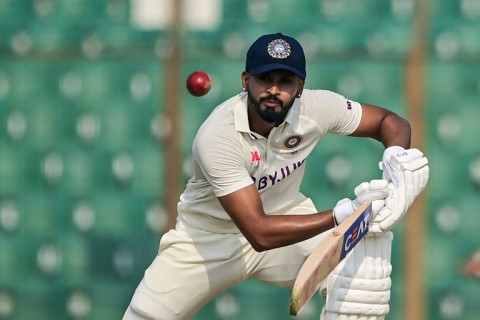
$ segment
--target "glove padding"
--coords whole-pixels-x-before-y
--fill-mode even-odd
[[[405,177],[402,173],[407,170],[412,172],[414,171],[421,170],[415,176],[419,181],[412,181],[419,184],[417,188],[424,189],[428,180],[429,171],[428,164],[428,160],[421,151],[415,148],[405,150],[403,147],[393,146],[388,148],[384,151],[383,158],[379,165],[381,170],[383,170],[383,179],[384,179],[393,183],[395,187],[404,186],[406,185]]]
[[[388,187],[389,195],[385,201],[385,205],[374,218],[371,230],[373,232],[381,232],[391,230],[396,223],[404,216],[414,201],[426,187],[429,177],[428,159],[417,149],[410,149],[406,150],[400,147],[390,147],[385,150],[383,160],[380,165],[383,170],[383,177],[387,180],[392,182]]]
[[[406,213],[412,204],[414,199],[421,191],[413,186],[405,188],[403,187],[395,188],[392,182],[388,184],[389,196],[384,200],[384,205],[374,217],[370,230],[370,231],[375,233],[388,231],[392,230],[394,226]]]
[[[390,184],[385,180],[372,180],[369,182],[364,182],[357,186],[354,190],[356,197],[354,200],[347,198],[338,201],[333,211],[333,216],[336,223],[340,224],[351,215],[362,205],[369,200],[373,200],[372,209],[374,216],[384,205],[384,200],[389,194],[388,185]]]

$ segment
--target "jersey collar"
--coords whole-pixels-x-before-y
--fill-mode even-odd
[[[247,94],[246,92],[242,92],[239,94],[239,98],[236,102],[234,108],[234,117],[235,129],[239,132],[245,132],[250,134],[249,121],[248,123],[247,101]]]

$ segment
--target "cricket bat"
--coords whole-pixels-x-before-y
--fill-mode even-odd
[[[323,239],[306,260],[300,270],[293,287],[290,304],[290,315],[297,316],[302,309],[318,289],[320,284],[346,256],[364,236],[368,233],[372,216],[372,206],[370,200],[361,206],[358,210],[332,231],[327,237]]]

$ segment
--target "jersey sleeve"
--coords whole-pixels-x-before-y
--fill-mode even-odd
[[[211,185],[216,196],[223,196],[231,193],[253,183],[248,171],[244,148],[240,140],[241,134],[233,129],[229,130],[224,130],[218,128],[203,130],[196,138],[193,145],[193,152],[194,160],[198,166],[201,172],[195,172],[197,178],[208,180]]]
[[[315,120],[325,133],[327,132],[335,134],[345,135],[349,135],[356,130],[360,123],[362,115],[362,109],[361,104],[334,92],[326,90],[311,90],[312,95],[308,101],[310,112]]]

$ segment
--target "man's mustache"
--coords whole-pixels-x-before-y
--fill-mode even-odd
[[[270,96],[262,98],[259,99],[260,104],[261,103],[268,100],[277,102],[282,108],[283,106],[283,101],[279,99],[277,99],[279,98],[273,95]]]

